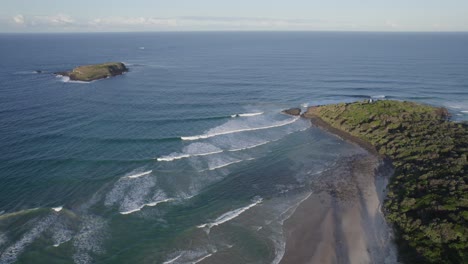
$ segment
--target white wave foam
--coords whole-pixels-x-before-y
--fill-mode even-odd
[[[263,201],[263,199],[259,198],[251,204],[250,205],[227,212],[215,219],[215,221],[197,226],[199,228],[207,228],[208,230],[215,226],[217,226],[227,222],[239,216],[246,211],[257,205]]]
[[[249,117],[261,115],[265,112],[256,112],[255,113],[251,113],[235,114],[230,116],[234,118],[237,117]]]
[[[8,240],[6,235],[2,233],[0,233],[0,247],[7,243]]]
[[[230,134],[249,131],[261,130],[278,127],[284,126],[293,123],[299,119],[301,117],[297,117],[290,120],[276,124],[267,126],[246,128],[234,130],[218,132],[199,135],[195,136],[181,137],[182,140],[196,140],[209,138],[217,136]]]
[[[127,176],[126,177],[130,179],[133,179],[142,177],[148,175],[152,173],[152,170],[144,172],[131,175]]]
[[[73,238],[73,234],[74,232],[67,227],[66,224],[58,219],[60,221],[56,221],[51,228],[52,235],[52,239],[54,243],[53,246],[55,247],[59,247],[60,245],[69,241]]]
[[[38,221],[38,223],[29,231],[22,236],[20,240],[15,243],[4,250],[0,257],[0,263],[5,264],[16,262],[18,256],[22,253],[24,249],[43,233],[56,219],[56,215],[50,215]]]
[[[104,203],[106,206],[110,206],[119,205],[119,212],[126,212],[133,211],[140,208],[149,201],[155,200],[154,198],[148,197],[152,190],[156,184],[155,177],[139,177],[130,179],[126,175],[117,181],[114,185],[111,191],[107,193]],[[161,194],[158,191],[157,194]]]
[[[55,211],[55,212],[59,212],[64,208],[61,206],[57,207],[52,207],[51,209]]]
[[[183,254],[182,253],[172,259],[168,260],[162,263],[165,264],[169,264],[174,262],[180,258],[180,256],[181,258]]]
[[[208,254],[205,256],[204,256],[197,260],[192,263],[194,264],[198,263],[212,256],[213,254],[214,253],[210,253]]]
[[[157,158],[157,161],[171,161],[185,158],[201,156],[205,156],[222,153],[223,151],[224,150],[220,150],[218,151],[209,152],[205,153],[193,154],[188,154],[172,155],[166,156],[159,158]]]
[[[384,95],[375,95],[370,97],[373,99],[384,99],[387,97]]]
[[[183,149],[182,153],[173,153],[169,155],[158,158],[156,159],[159,161],[171,161],[185,158],[201,156],[206,156],[211,155],[218,154],[223,152],[223,150],[215,146],[208,143],[202,143],[196,142],[198,143],[193,143],[187,146]]]
[[[101,254],[104,253],[104,249],[102,248],[102,244],[106,237],[105,232],[107,226],[107,222],[102,218],[95,216],[82,216],[83,221],[77,235],[73,239],[73,245],[75,249],[75,252],[72,257],[74,262],[77,264],[87,264],[94,263],[93,259],[91,255]]]
[[[208,169],[200,171],[201,172],[205,171],[209,171],[216,170],[221,168],[226,167],[230,165],[242,162],[244,160],[236,160],[234,161],[233,161],[219,165],[217,165],[213,167],[209,167]]]
[[[468,113],[468,110],[463,110],[459,112],[465,113]]]
[[[249,146],[244,147],[235,149],[227,150],[230,152],[235,152],[244,150],[253,148],[267,144],[271,142],[272,141],[266,141],[261,143],[260,143]]]
[[[147,206],[149,207],[153,207],[161,203],[169,202],[175,200],[172,198],[169,198],[165,199],[158,201],[147,203],[140,206],[139,207],[128,211],[120,212],[120,214],[125,215],[133,213],[139,211],[145,207]]]
[[[300,107],[306,108],[310,105],[308,103],[304,103],[300,105],[302,106]]]
[[[79,81],[74,80],[70,80],[70,77],[61,75],[56,75],[56,77],[60,79],[61,82],[67,83],[71,83],[88,84],[92,82],[91,80],[91,82]]]

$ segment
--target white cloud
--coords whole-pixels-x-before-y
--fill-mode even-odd
[[[31,20],[31,24],[34,25],[59,26],[68,26],[75,25],[75,20],[71,17],[67,15],[59,14],[58,15],[46,16],[34,16]]]
[[[160,31],[193,30],[324,30],[331,30],[342,27],[350,27],[343,22],[335,23],[328,21],[309,19],[289,19],[285,18],[281,19],[273,18],[249,17],[205,17],[197,16],[175,17],[102,17],[87,19],[77,19],[65,14],[57,14],[48,16],[28,16],[18,15],[13,18],[13,22],[18,25],[23,25],[25,31],[70,31],[93,32],[106,31],[110,32],[115,31]]]
[[[14,23],[19,24],[21,25],[25,23],[25,20],[23,15],[20,14],[13,17],[13,19]]]
[[[100,27],[125,26],[125,27],[129,26],[132,27],[145,26],[168,27],[172,27],[177,26],[177,20],[169,18],[156,18],[134,17],[109,17],[105,18],[97,18],[90,21],[86,24],[93,26]]]

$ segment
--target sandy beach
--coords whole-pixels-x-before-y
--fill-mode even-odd
[[[385,196],[385,188],[389,177],[392,173],[391,165],[382,161],[376,154],[369,153],[355,155],[342,160],[335,169],[325,172],[314,188],[314,193],[298,207],[293,215],[285,222],[286,250],[281,263],[397,263],[395,247],[392,242],[392,233],[383,216],[381,206]]]

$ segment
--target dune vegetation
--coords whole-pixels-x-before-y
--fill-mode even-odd
[[[468,123],[451,122],[447,109],[409,102],[383,100],[371,103],[367,101],[310,107],[304,116],[317,119],[333,128],[349,134],[373,145],[379,154],[392,160],[395,172],[388,186],[388,192],[384,207],[387,220],[391,222],[394,227],[399,254],[404,263],[468,263]]]

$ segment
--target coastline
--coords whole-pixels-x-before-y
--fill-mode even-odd
[[[303,117],[312,118],[315,124],[367,149],[371,143],[385,160],[391,160],[395,168],[395,174],[387,187],[388,191],[384,206],[386,220],[392,225],[398,246],[398,254],[400,259],[408,263],[465,263],[468,259],[465,253],[468,246],[466,236],[467,230],[467,194],[466,173],[468,166],[466,152],[468,144],[468,123],[451,121],[451,115],[447,109],[408,101],[386,100],[373,101],[362,101],[309,107]]]
[[[366,150],[374,155],[378,156],[382,156],[380,154],[373,145],[366,141],[354,136],[347,132],[336,128],[332,126],[326,122],[318,116],[310,114],[306,115],[306,113],[302,116],[305,118],[310,119],[311,123],[317,127],[334,135],[339,137],[340,138],[353,144],[355,144]]]
[[[349,157],[342,161],[337,168],[322,175],[312,195],[300,204],[294,213],[284,224],[286,244],[285,253],[280,263],[286,264],[293,263],[398,263],[396,247],[393,242],[393,231],[383,215],[382,208],[386,193],[386,188],[389,179],[394,172],[390,160],[382,159],[373,146],[345,132],[335,129],[317,117],[318,118],[310,118],[313,124],[351,143],[356,144],[365,149],[369,153]]]

